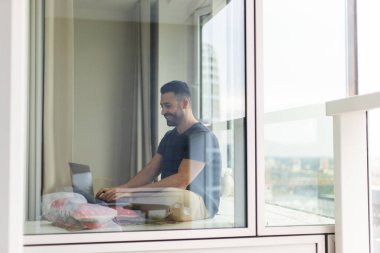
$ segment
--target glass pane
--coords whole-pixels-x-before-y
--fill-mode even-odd
[[[35,37],[44,37],[43,43],[35,41],[43,50],[35,52],[35,61],[44,56],[43,63],[37,72],[44,75],[42,83],[30,89],[45,91],[32,97],[43,105],[40,111],[41,117],[34,117],[33,121],[43,125],[31,137],[29,170],[26,234],[160,230],[247,227],[245,194],[246,170],[246,125],[244,0],[180,1],[131,0],[105,1],[79,0],[72,1],[46,0],[41,11],[45,15],[32,18],[44,20],[43,33]],[[38,114],[38,107],[33,107],[33,115]]]
[[[201,84],[203,97],[202,98],[202,109],[201,117],[204,122],[209,122],[211,119],[222,122],[227,120],[243,118],[245,113],[245,89],[244,62],[240,60],[245,57],[243,50],[236,50],[236,48],[244,48],[244,20],[240,19],[230,20],[230,22],[226,22],[228,16],[238,16],[242,6],[233,5],[229,8],[223,9],[210,19],[209,15],[202,17],[201,44]],[[226,29],[218,29],[221,25],[226,27]],[[230,96],[235,99],[229,101]],[[231,59],[231,61],[226,60]]]
[[[357,14],[358,44],[358,67],[359,89],[359,94],[364,94],[374,92],[380,92],[380,77],[378,74],[379,70],[378,70],[380,55],[380,38],[379,33],[380,21],[380,17],[378,14],[380,10],[380,2],[377,0],[357,0]]]
[[[380,139],[380,110],[378,109],[376,110],[372,110],[368,112],[368,157],[370,176],[370,186],[372,211],[372,241],[371,239],[372,247],[372,252],[379,252],[380,248],[380,144],[378,140]]]
[[[264,118],[265,172],[265,225],[272,226],[334,224],[333,154],[332,119],[325,116],[324,102],[345,96],[345,69],[344,2],[335,1],[275,0],[265,0],[263,4],[263,60]]]

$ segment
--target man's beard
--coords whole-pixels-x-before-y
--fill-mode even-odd
[[[167,122],[167,125],[170,126],[178,126],[182,121],[184,117],[183,113],[182,113],[178,115],[170,113],[166,113],[164,116]]]

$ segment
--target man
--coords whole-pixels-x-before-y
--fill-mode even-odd
[[[115,188],[103,188],[98,191],[97,197],[108,201],[131,195],[126,189],[138,188],[182,189],[182,203],[174,202],[169,213],[174,220],[188,220],[203,219],[212,217],[218,212],[219,202],[221,160],[218,141],[214,134],[210,131],[194,117],[191,106],[191,96],[189,88],[185,82],[179,81],[173,81],[165,84],[161,88],[161,114],[165,117],[168,126],[174,126],[175,128],[167,132],[159,144],[158,151],[144,168],[134,177],[127,183]],[[161,173],[161,180],[156,182],[152,181]]]

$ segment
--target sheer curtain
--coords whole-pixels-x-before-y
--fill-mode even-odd
[[[43,132],[43,164],[42,177],[43,193],[47,193],[55,191],[61,190],[70,185],[70,180],[68,164],[72,157],[73,108],[74,72],[74,19],[73,0],[58,1],[50,0],[45,0],[45,40],[44,79]]]
[[[43,144],[42,189],[43,193],[67,190],[71,184],[68,163],[75,157],[73,148],[74,144],[73,138],[74,132],[74,114],[76,110],[74,102],[75,91],[74,86],[74,48],[78,48],[74,44],[74,11],[73,0],[60,1],[54,0],[47,0],[45,4],[45,51],[43,111],[44,118],[43,131]],[[151,23],[152,9],[152,4],[150,0],[142,0],[137,2],[135,11],[136,19],[134,30],[135,35],[134,42],[126,46],[131,47],[134,52],[133,57],[126,61],[133,61],[134,69],[126,70],[125,74],[132,74],[131,82],[125,83],[124,110],[122,122],[123,132],[119,137],[122,142],[117,151],[104,150],[104,152],[120,152],[122,158],[114,154],[110,155],[123,160],[117,162],[123,171],[124,179],[119,175],[109,175],[109,178],[114,178],[115,182],[129,180],[151,159],[155,143],[156,124],[155,120],[158,103],[156,98],[158,88],[154,78],[156,72],[151,60],[155,58],[156,51],[152,49],[152,36],[153,32]]]
[[[152,109],[156,107],[156,99],[151,99],[157,97],[157,84],[151,81],[155,72],[151,64],[154,57],[155,53],[151,46],[152,33],[151,18],[151,12],[152,8],[150,0],[141,0],[136,7],[138,17],[136,27],[136,52],[137,52],[135,61],[136,65],[135,76],[136,80],[133,86],[132,111],[131,141],[129,175],[131,179],[151,158],[154,146],[154,132],[156,129],[153,114],[157,111]]]

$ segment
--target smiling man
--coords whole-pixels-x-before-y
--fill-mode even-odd
[[[114,188],[103,188],[97,193],[97,197],[109,201],[130,195],[128,189],[143,188],[158,188],[171,191],[174,189],[182,195],[179,199],[183,200],[178,202],[178,198],[173,202],[168,213],[170,218],[180,221],[203,219],[212,217],[217,213],[219,206],[221,160],[218,141],[214,134],[194,117],[191,106],[191,94],[188,86],[185,82],[179,81],[173,81],[165,84],[161,88],[161,114],[165,117],[168,126],[173,126],[174,128],[166,133],[159,145],[157,152],[146,166],[133,178],[125,184]],[[156,177],[161,174],[161,180],[153,182]]]

